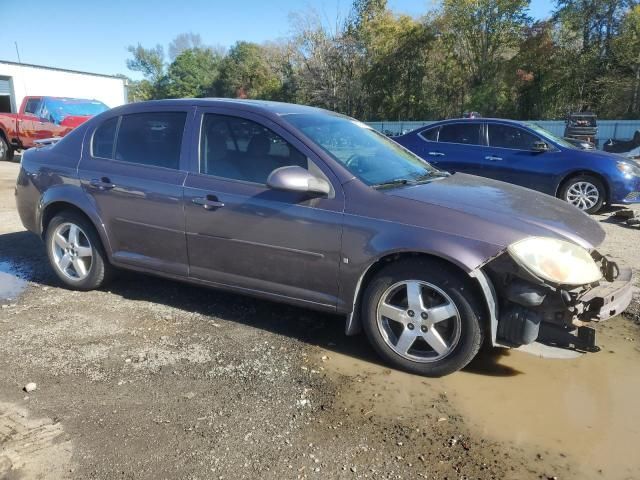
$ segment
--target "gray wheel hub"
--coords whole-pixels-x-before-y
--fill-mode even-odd
[[[66,222],[56,227],[51,237],[51,248],[54,266],[65,277],[73,281],[80,281],[86,278],[90,272],[93,260],[93,249],[89,239],[85,232],[77,225],[70,222]]]
[[[601,197],[597,187],[593,183],[586,181],[580,181],[571,184],[567,190],[566,197],[566,201],[571,204],[582,210],[586,210],[590,209],[596,205]]]
[[[425,281],[409,280],[396,283],[388,288],[382,295],[377,307],[377,326],[385,342],[395,353],[408,360],[423,363],[430,363],[443,359],[453,351],[459,342],[461,331],[461,317],[453,300],[442,290],[436,286]]]

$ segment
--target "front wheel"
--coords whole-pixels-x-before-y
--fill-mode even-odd
[[[367,286],[363,300],[363,327],[370,342],[379,355],[398,368],[417,374],[436,377],[452,373],[466,366],[477,354],[483,339],[483,332],[480,321],[482,316],[473,285],[451,266],[439,261],[420,260],[409,262],[403,261],[389,265],[380,271]]]
[[[568,180],[563,186],[560,192],[560,197],[567,202],[589,214],[598,212],[604,206],[606,192],[603,183],[596,177],[589,175],[579,175]]]

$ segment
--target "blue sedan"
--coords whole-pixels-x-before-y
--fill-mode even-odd
[[[438,167],[449,172],[458,171],[491,178],[526,187],[561,198],[588,213],[595,213],[606,204],[619,204],[640,203],[640,163],[617,155],[595,150],[581,150],[559,137],[532,123],[517,121],[485,118],[481,119],[455,119],[437,122],[395,138],[397,142]]]

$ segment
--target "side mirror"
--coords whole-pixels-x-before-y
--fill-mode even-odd
[[[549,150],[549,146],[547,143],[540,141],[535,141],[532,147],[532,151],[543,153],[541,152],[546,152]]]
[[[316,194],[329,195],[331,191],[331,185],[325,180],[314,176],[307,170],[298,166],[286,166],[278,168],[271,172],[267,180],[267,186],[273,189],[291,191],[312,193]]]

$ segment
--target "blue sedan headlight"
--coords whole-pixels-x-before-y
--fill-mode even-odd
[[[617,161],[617,167],[620,172],[627,177],[640,177],[640,168],[637,164],[626,161]]]

